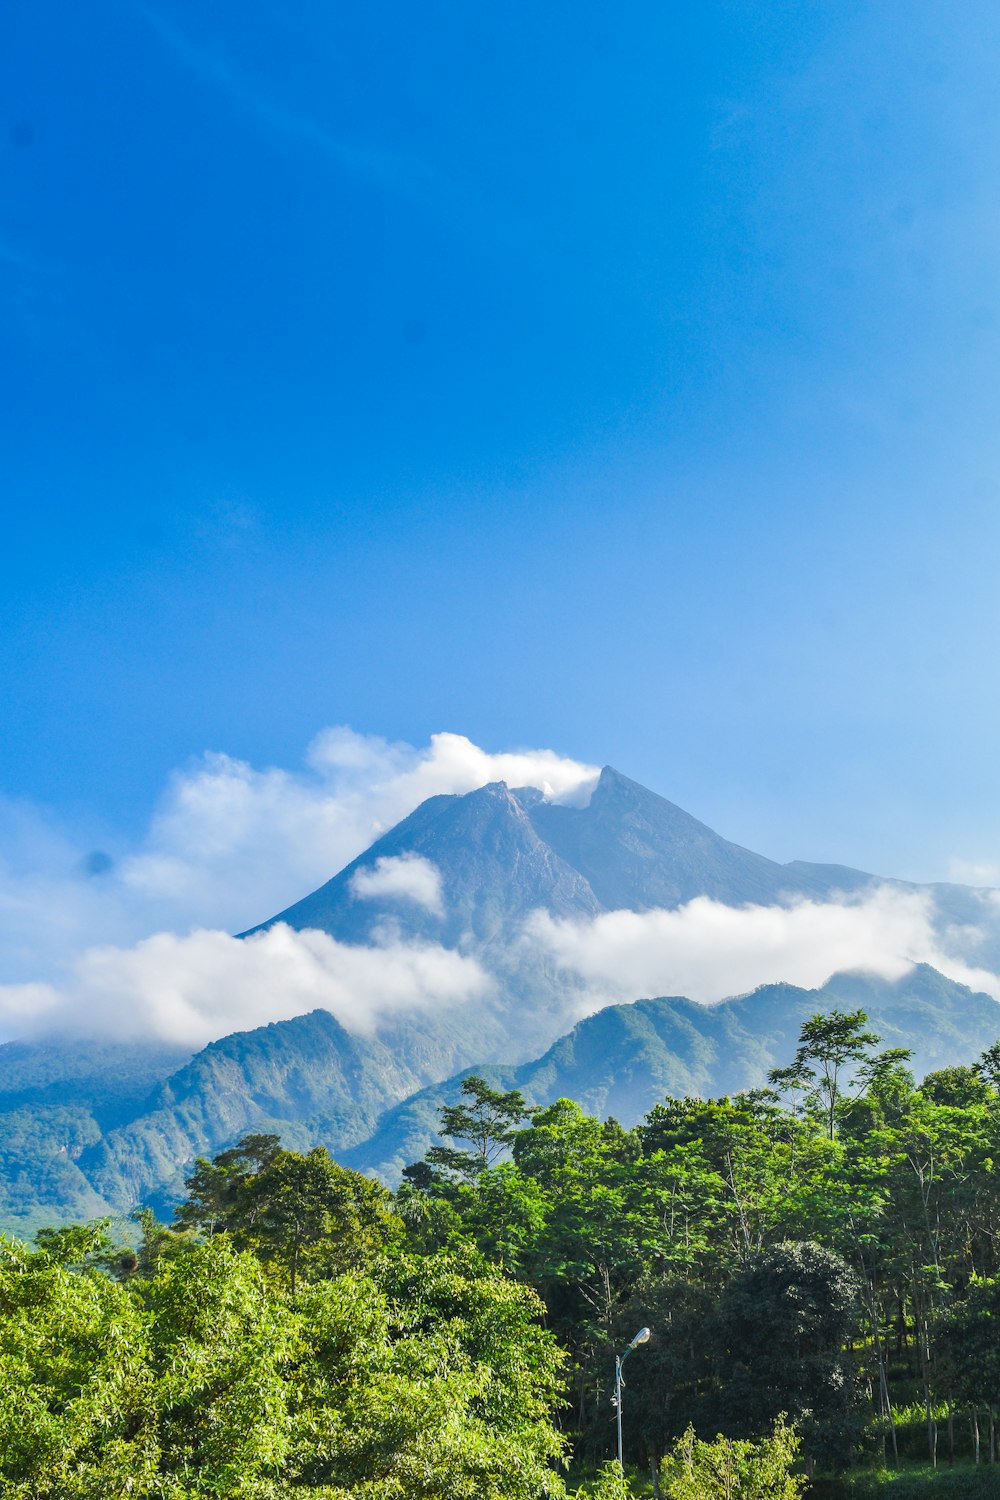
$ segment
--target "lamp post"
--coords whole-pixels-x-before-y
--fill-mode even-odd
[[[622,1355],[616,1355],[615,1374],[615,1395],[614,1402],[616,1410],[617,1432],[617,1451],[620,1471],[624,1476],[622,1437],[622,1368],[630,1353],[639,1345],[648,1341],[651,1330],[647,1327],[642,1327],[633,1338]]]

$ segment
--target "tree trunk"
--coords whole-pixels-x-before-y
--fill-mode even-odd
[[[954,1411],[950,1392],[947,1399],[947,1427],[949,1451],[949,1466],[954,1466],[955,1453],[954,1450]]]
[[[977,1410],[972,1407],[971,1414],[971,1422],[973,1435],[974,1457],[974,1462],[978,1466],[981,1460],[980,1447],[980,1433]]]
[[[996,1429],[996,1410],[992,1402],[989,1407],[989,1443],[990,1463],[995,1464],[997,1460]]]
[[[662,1500],[659,1482],[659,1463],[654,1457],[651,1461],[651,1472],[652,1492],[653,1500]]]
[[[879,1375],[880,1401],[884,1416],[887,1416],[891,1432],[895,1466],[898,1468],[899,1460],[897,1431],[889,1391],[886,1367],[885,1353],[880,1332],[878,1314],[878,1304],[873,1285],[866,1279],[864,1283],[877,1359]],[[885,1431],[883,1426],[883,1458],[885,1455]]]

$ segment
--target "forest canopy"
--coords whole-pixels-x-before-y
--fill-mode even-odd
[[[134,1244],[121,1243],[106,1222],[40,1232],[33,1249],[7,1240],[0,1247],[0,1497],[294,1496],[528,1500],[568,1493],[621,1494],[612,1403],[615,1356],[644,1324],[654,1335],[629,1363],[622,1411],[626,1468],[656,1474],[663,1495],[686,1495],[743,1465],[740,1494],[796,1495],[807,1477],[908,1459],[997,1461],[1000,1364],[994,1333],[1000,1314],[1000,1049],[915,1083],[902,1050],[881,1051],[862,1011],[807,1021],[795,1057],[760,1090],[719,1100],[666,1099],[632,1130],[589,1116],[567,1099],[540,1111],[472,1076],[442,1118],[442,1143],[409,1168],[397,1193],[334,1162],[323,1148],[292,1153],[273,1135],[252,1135],[192,1170],[172,1225],[141,1210]]]

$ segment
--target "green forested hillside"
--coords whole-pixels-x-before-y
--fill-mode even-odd
[[[82,1044],[0,1048],[0,1225],[24,1234],[37,1224],[108,1211],[121,1212],[146,1201],[169,1213],[194,1156],[223,1149],[247,1130],[274,1131],[296,1148],[322,1144],[344,1163],[395,1184],[405,1163],[419,1157],[435,1137],[439,1108],[459,1095],[463,1075],[422,1088],[437,1057],[421,1050],[419,1035],[401,1040],[399,1048],[348,1033],[328,1012],[317,1012],[216,1041],[178,1068],[175,1051]],[[820,1008],[864,1005],[887,1043],[912,1046],[917,1071],[974,1060],[1000,1033],[1000,1006],[922,965],[896,983],[859,975],[837,975],[819,991],[777,984],[711,1007],[674,996],[611,1007],[584,1020],[537,1060],[515,1067],[478,1068],[499,1085],[519,1088],[533,1105],[573,1096],[589,1111],[631,1125],[666,1094],[712,1096],[758,1085],[792,1047],[803,1017]]]
[[[316,1011],[306,1016],[230,1036],[207,1047],[157,1088],[147,1111],[109,1132],[81,1155],[80,1166],[97,1190],[118,1209],[149,1199],[175,1202],[186,1169],[195,1155],[214,1152],[249,1130],[278,1129],[290,1144],[308,1146],[324,1141],[339,1151],[364,1138],[386,1107],[416,1085],[421,1077],[379,1042],[351,1034],[327,1011]]]
[[[156,1044],[123,1044],[76,1039],[38,1043],[12,1042],[0,1046],[0,1224],[18,1233],[31,1233],[38,1224],[101,1213],[110,1206],[81,1167],[81,1156],[121,1123],[144,1111],[154,1087],[188,1058],[187,1050]]]
[[[474,1069],[501,1087],[518,1087],[531,1104],[545,1105],[564,1095],[577,1100],[591,1113],[631,1126],[666,1095],[711,1097],[763,1084],[769,1069],[789,1054],[803,1019],[815,1011],[837,1006],[864,1007],[887,1044],[911,1047],[915,1068],[922,1073],[943,1065],[972,1061],[1000,1035],[1000,1007],[990,996],[974,993],[923,964],[896,982],[860,974],[839,974],[818,991],[772,984],[711,1007],[679,997],[645,1000],[605,1009],[579,1023],[540,1058],[521,1067]],[[440,1107],[457,1099],[465,1073],[424,1090],[385,1113],[371,1139],[339,1155],[349,1165],[395,1181],[406,1162],[422,1154],[433,1139]]]

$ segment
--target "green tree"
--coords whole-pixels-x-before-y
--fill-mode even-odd
[[[248,1177],[236,1195],[228,1222],[235,1244],[252,1249],[260,1259],[281,1268],[293,1296],[302,1277],[327,1276],[370,1263],[400,1232],[401,1224],[391,1210],[389,1194],[382,1185],[332,1161],[324,1147],[318,1147],[305,1154],[278,1150],[261,1171]]]
[[[845,1069],[863,1062],[870,1050],[880,1040],[876,1034],[864,1029],[869,1016],[862,1010],[843,1012],[836,1009],[827,1014],[816,1014],[803,1023],[794,1060],[788,1067],[770,1071],[769,1082],[784,1091],[800,1087],[823,1115],[830,1139],[835,1135],[837,1105],[841,1096]]]
[[[229,1231],[234,1216],[239,1214],[239,1199],[248,1182],[266,1168],[280,1150],[280,1137],[272,1134],[247,1134],[235,1146],[216,1155],[211,1161],[200,1157],[196,1159],[195,1170],[186,1180],[187,1197],[175,1211],[175,1226],[181,1229],[191,1229],[207,1235]]]
[[[970,1408],[978,1434],[978,1413],[985,1408],[989,1416],[989,1453],[991,1461],[997,1460],[997,1419],[1000,1401],[1000,1279],[974,1278],[969,1284],[964,1299],[938,1315],[934,1325],[934,1340],[955,1399]]]
[[[148,1354],[142,1378],[150,1384],[151,1426],[159,1448],[158,1469],[165,1494],[255,1497],[274,1493],[284,1471],[290,1441],[289,1372],[299,1346],[299,1319],[271,1292],[256,1260],[217,1237],[180,1258],[165,1261],[152,1283],[139,1285],[149,1315]]]
[[[91,1269],[73,1271],[59,1260],[69,1241],[60,1236],[58,1256],[0,1241],[0,1494],[25,1500],[95,1500],[130,1493],[147,1496],[160,1456],[152,1398],[152,1377],[148,1361],[148,1317],[128,1288]]]
[[[757,1441],[733,1440],[720,1436],[711,1442],[699,1439],[690,1427],[678,1441],[663,1468],[664,1494],[667,1500],[795,1500],[804,1493],[807,1480],[792,1473],[800,1442],[792,1429],[780,1417],[772,1431]]]
[[[717,1394],[714,1400],[714,1423],[733,1437],[760,1437],[786,1412],[802,1437],[806,1452],[822,1465],[836,1467],[847,1464],[860,1432],[856,1381],[847,1352],[858,1322],[858,1279],[841,1257],[815,1243],[783,1243],[770,1248],[726,1285],[711,1327],[717,1349]]]
[[[535,1112],[526,1105],[520,1090],[503,1091],[494,1089],[481,1077],[472,1075],[464,1079],[461,1087],[462,1099],[458,1105],[447,1105],[442,1108],[440,1135],[451,1140],[469,1142],[467,1150],[445,1145],[430,1148],[425,1156],[428,1163],[470,1181],[494,1163],[509,1147],[518,1129]]]
[[[368,1263],[400,1235],[403,1225],[391,1209],[389,1192],[380,1184],[334,1162],[323,1146],[304,1154],[281,1149],[276,1135],[249,1136],[211,1161],[199,1160],[187,1184],[191,1195],[175,1212],[175,1226],[209,1235],[227,1233],[238,1248],[249,1249],[285,1277],[293,1294],[303,1276],[327,1276]],[[174,1248],[152,1224],[148,1260]]]

